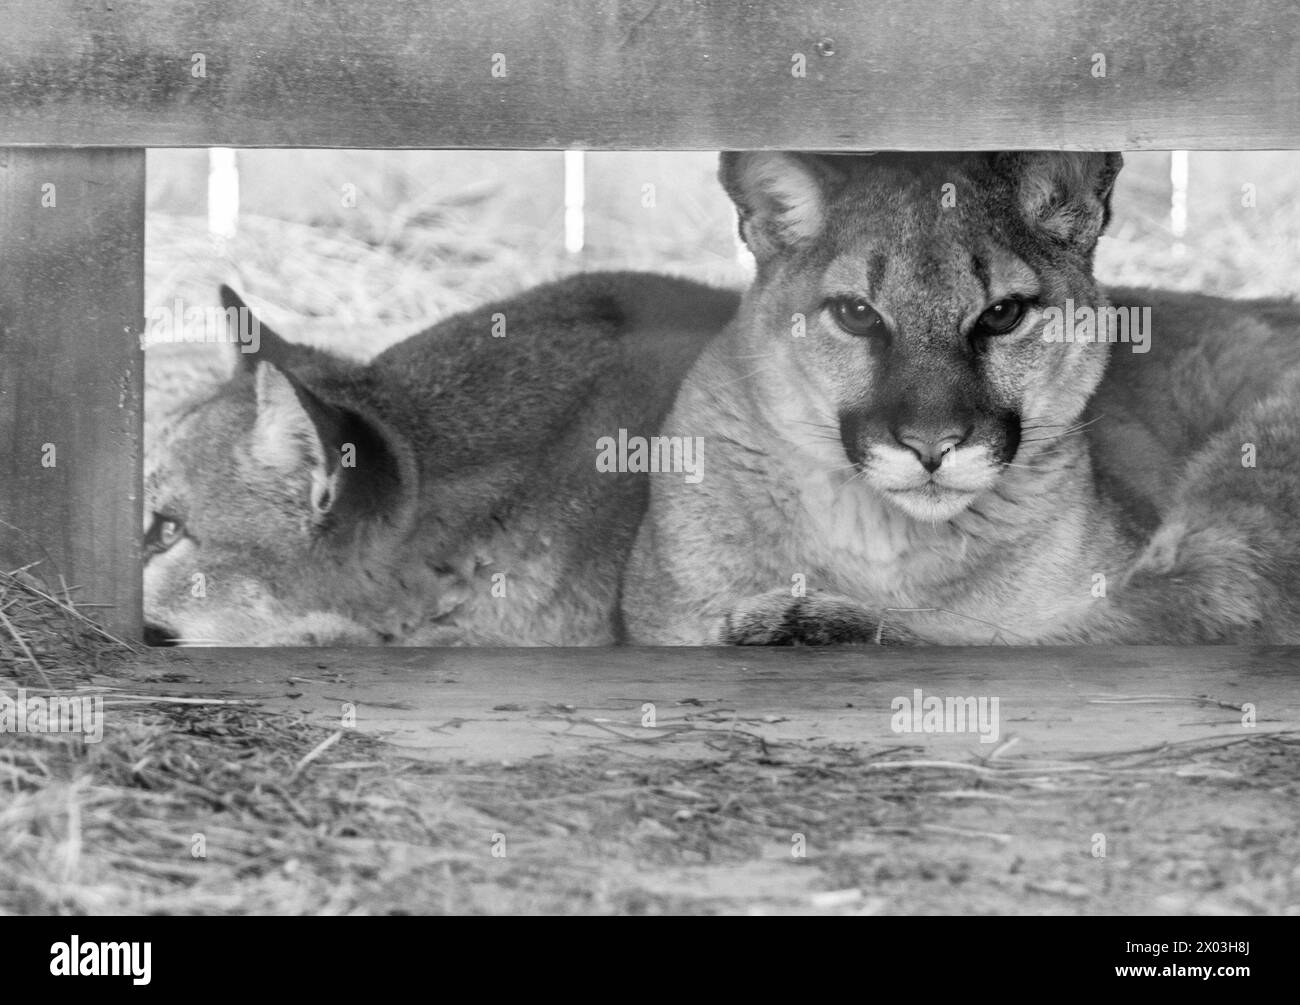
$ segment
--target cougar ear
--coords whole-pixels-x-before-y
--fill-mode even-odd
[[[820,156],[773,151],[729,152],[721,153],[719,179],[737,208],[741,237],[760,261],[779,251],[792,249],[816,238],[825,228],[829,190],[842,173]]]
[[[343,405],[324,400],[291,373],[268,361],[257,364],[253,380],[256,398],[256,415],[251,436],[252,458],[284,483],[295,484],[306,476],[310,487],[309,500],[311,517],[318,526],[351,526],[380,514],[392,514],[410,495],[410,486],[415,484],[414,466],[404,442],[379,422]]]
[[[330,462],[333,428],[338,422],[337,411],[321,401],[274,364],[264,361],[256,364],[255,379],[257,413],[252,435],[252,455],[260,464],[285,476],[305,473],[310,476],[312,508],[317,518],[328,513],[337,497],[339,466]]]
[[[1059,241],[1077,246],[1090,253],[1110,218],[1110,200],[1116,178],[1123,164],[1121,153],[1055,152],[1033,151],[1001,153],[995,156],[995,167],[1012,181],[1021,213],[1027,222]]]

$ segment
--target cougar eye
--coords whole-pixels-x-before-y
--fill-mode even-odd
[[[1017,325],[1023,315],[1025,308],[1023,301],[1016,299],[1003,299],[988,308],[978,317],[975,328],[976,334],[991,335],[998,335],[1007,333]]]
[[[873,336],[882,336],[887,333],[885,324],[881,316],[865,299],[852,297],[834,299],[830,304],[831,312],[837,324],[848,334],[860,337]]]
[[[181,521],[155,512],[150,526],[145,536],[145,543],[147,547],[156,552],[161,552],[169,549],[185,536],[184,526]]]

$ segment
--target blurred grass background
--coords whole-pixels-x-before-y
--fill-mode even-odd
[[[237,234],[219,248],[208,235],[207,203],[209,159],[207,150],[151,150],[148,155],[146,310],[180,297],[189,305],[215,305],[218,283],[230,282],[245,293],[266,322],[292,337],[363,358],[449,314],[574,271],[603,268],[638,268],[686,276],[721,285],[743,286],[750,274],[737,255],[731,206],[715,180],[715,153],[618,152],[585,154],[585,245],[578,254],[566,252],[564,238],[564,155],[558,152],[238,150],[240,201]],[[1098,273],[1106,283],[1205,291],[1236,297],[1295,296],[1300,288],[1300,152],[1192,152],[1188,159],[1186,232],[1179,239],[1171,229],[1170,153],[1129,153],[1115,193],[1113,222],[1098,248]],[[197,385],[223,376],[229,358],[216,347],[157,345],[147,355],[146,422]],[[1254,205],[1244,205],[1245,186],[1253,186]]]

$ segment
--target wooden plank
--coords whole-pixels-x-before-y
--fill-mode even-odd
[[[33,572],[58,589],[61,579],[77,590],[78,602],[103,604],[102,621],[119,632],[138,639],[141,620],[140,533],[142,355],[138,346],[143,316],[144,150],[49,150],[0,148],[0,521],[0,559],[7,568],[41,559]]]
[[[780,147],[842,149],[1123,148],[1127,149],[1300,147],[1300,23],[1290,0],[1248,0],[1229,9],[1214,0],[818,0],[771,5],[652,0],[594,5],[563,0],[420,0],[389,5],[356,0],[268,5],[260,0],[146,0],[114,4],[76,0],[1,0],[0,13],[0,144],[696,149]]]
[[[1300,729],[1300,650],[1225,647],[939,648],[920,650],[834,649],[628,649],[415,650],[383,649],[279,650],[184,650],[159,657],[169,679],[154,692],[254,698],[273,710],[302,712],[320,726],[337,727],[346,702],[355,705],[357,729],[383,735],[418,756],[435,760],[496,761],[544,754],[570,756],[594,753],[612,744],[641,756],[714,757],[717,743],[733,728],[772,741],[919,747],[918,756],[960,760],[986,756],[996,747],[972,733],[895,733],[891,727],[892,701],[921,689],[924,696],[998,698],[998,740],[1019,739],[1005,756],[1033,761],[1129,751],[1168,742],[1213,738],[1228,741],[1261,732]],[[1253,703],[1258,724],[1243,727],[1241,706]],[[656,728],[642,726],[647,701],[655,706]]]

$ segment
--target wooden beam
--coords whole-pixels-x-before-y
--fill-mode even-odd
[[[131,638],[140,637],[141,439],[142,353],[145,167],[143,150],[49,150],[0,148],[0,521],[0,561],[7,569],[41,560],[33,572],[58,590],[65,581],[79,603],[101,604],[100,621]]]
[[[733,728],[769,741],[918,747],[917,757],[962,760],[986,756],[997,746],[967,732],[895,732],[891,726],[894,698],[924,696],[998,699],[998,742],[1018,738],[1007,758],[1037,761],[1111,754],[1184,741],[1232,742],[1267,732],[1300,730],[1299,652],[1287,647],[1098,647],[878,649],[644,648],[471,650],[335,649],[185,650],[158,656],[170,682],[152,689],[160,693],[252,698],[272,710],[301,713],[320,726],[337,728],[346,702],[355,706],[355,726],[433,760],[496,761],[538,755],[583,755],[613,746],[649,757],[712,757]],[[1255,726],[1243,725],[1243,705],[1254,706]],[[646,726],[644,703],[654,704],[655,726]]]
[[[115,4],[77,0],[0,0],[0,144],[697,149],[778,147],[839,149],[1124,148],[1128,149],[1300,147],[1300,23],[1291,0],[1249,0],[1226,9],[1218,0],[824,0],[743,5],[702,0],[650,0],[600,5],[558,0],[409,0],[400,4],[350,0],[269,4],[261,0],[142,0]]]

